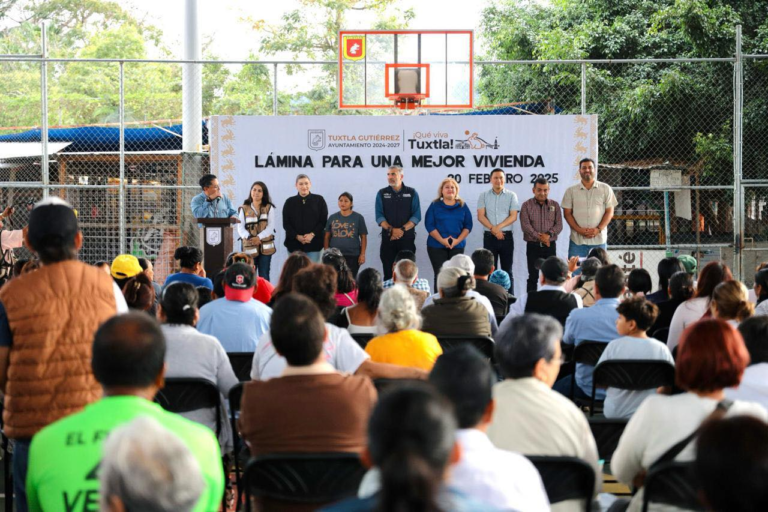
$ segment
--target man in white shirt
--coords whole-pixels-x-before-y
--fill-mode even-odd
[[[495,410],[488,431],[488,436],[496,447],[529,455],[581,457],[595,469],[596,493],[599,489],[601,481],[596,444],[585,416],[570,400],[551,389],[560,369],[562,354],[560,346],[563,329],[553,318],[536,314],[526,314],[512,319],[510,327],[496,338],[496,355],[505,381],[495,385],[493,391]],[[576,500],[553,504],[552,511],[572,510],[579,506]]]
[[[439,356],[428,379],[454,406],[458,423],[457,439],[462,449],[461,458],[451,469],[450,486],[473,498],[483,501],[502,510],[549,511],[549,502],[539,474],[531,462],[519,454],[494,447],[486,433],[494,413],[495,403],[492,396],[492,387],[495,377],[489,362],[472,346],[464,345]]]
[[[474,290],[468,290],[465,296],[471,297],[481,303],[488,311],[489,319],[492,335],[496,336],[498,329],[498,323],[496,319],[493,307],[489,299]],[[469,256],[462,254],[457,254],[443,264],[443,268],[453,267],[461,269],[474,276],[475,266],[472,260]],[[428,297],[424,302],[423,307],[426,307],[432,304],[434,300],[440,298],[439,292]]]
[[[745,370],[741,382],[737,388],[725,388],[725,394],[728,399],[759,403],[768,410],[768,316],[754,316],[740,323],[738,329],[744,339],[745,344],[750,356],[750,364]]]

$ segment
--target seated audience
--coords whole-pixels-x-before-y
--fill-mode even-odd
[[[414,252],[409,250],[400,250],[396,255],[393,265],[393,278],[383,281],[383,288],[386,289],[390,288],[395,285],[394,276],[394,270],[398,262],[405,260],[412,261],[415,265],[416,261],[416,256]],[[417,277],[411,286],[417,290],[428,292],[426,293],[430,294],[431,290],[428,280]]]
[[[595,291],[597,300],[593,307],[573,310],[566,321],[563,343],[576,346],[586,341],[607,343],[619,337],[616,325],[619,315],[616,309],[620,303],[619,298],[624,291],[624,273],[618,265],[605,265],[598,270],[595,280]],[[593,366],[577,363],[575,371],[575,389],[571,389],[572,381],[571,376],[564,377],[556,382],[553,389],[566,395],[586,399],[591,397]],[[605,399],[605,391],[601,389],[596,391],[596,399],[601,400]]]
[[[576,288],[579,282],[581,271],[579,266],[580,258],[574,256],[569,259],[567,263],[572,276],[563,285],[567,293],[572,293]],[[591,249],[584,260],[592,258],[596,258],[600,263],[600,267],[612,264],[611,263],[607,250],[601,247],[596,247]]]
[[[380,302],[378,319],[379,330],[386,334],[373,338],[366,346],[365,351],[373,361],[408,367],[419,368],[427,371],[431,370],[437,357],[441,354],[442,350],[435,336],[419,330],[421,319],[412,298],[405,288],[401,286],[396,286],[385,291]]]
[[[164,362],[166,347],[162,331],[156,321],[145,314],[128,313],[108,319],[96,332],[92,350],[92,367],[94,376],[103,388],[103,398],[43,429],[33,438],[29,454],[29,468],[26,481],[30,510],[63,510],[62,504],[98,500],[98,479],[92,476],[102,461],[104,440],[110,431],[141,416],[152,418],[179,437],[190,450],[199,465],[206,486],[194,510],[205,511],[218,510],[224,490],[224,474],[219,446],[211,430],[176,414],[165,411],[151,400],[164,384]],[[159,492],[154,483],[151,487],[155,493]],[[78,441],[73,443],[74,432]]]
[[[571,401],[551,389],[559,373],[562,360],[560,341],[562,330],[560,324],[550,317],[536,314],[528,314],[512,319],[510,329],[505,330],[496,340],[496,358],[505,380],[493,387],[494,411],[488,430],[488,436],[497,448],[529,455],[566,456],[581,458],[594,468],[596,476],[600,475],[596,444],[585,416]],[[580,510],[583,501],[571,500],[555,504],[552,509],[556,511]],[[601,479],[596,477],[596,489],[600,488]]]
[[[759,270],[755,275],[754,282],[754,292],[756,296],[756,304],[754,312],[755,315],[768,315],[768,289],[768,268]]]
[[[146,274],[142,272],[127,280],[122,290],[124,296],[129,309],[136,311],[144,311],[154,317],[156,313],[155,302],[155,293],[150,279]]]
[[[118,287],[121,291],[128,280],[129,279],[143,272],[138,260],[135,256],[128,254],[124,254],[116,256],[111,265],[111,274]]]
[[[652,291],[652,280],[650,274],[646,269],[640,268],[636,268],[631,270],[627,279],[625,298],[638,297],[644,297]]]
[[[715,287],[710,304],[710,310],[712,317],[726,321],[737,327],[740,322],[752,316],[754,309],[754,305],[748,301],[748,290],[741,282],[733,280],[721,283]]]
[[[768,419],[768,412],[758,404],[737,401],[724,403],[724,389],[738,385],[749,360],[749,355],[737,330],[726,322],[715,319],[704,319],[686,329],[680,340],[676,366],[676,383],[685,393],[671,396],[657,395],[647,397],[629,421],[611,460],[611,472],[621,482],[628,485],[634,483],[639,484],[643,474],[651,468],[653,464],[693,432],[714,413],[729,416],[747,414],[764,420]],[[694,443],[689,443],[672,459],[678,461],[691,461],[694,457]],[[641,488],[631,499],[630,510],[641,510],[644,490]]]
[[[337,370],[343,373],[369,376],[371,378],[398,378],[421,379],[426,378],[426,372],[422,370],[375,362],[371,361],[369,356],[351,336],[346,329],[340,328],[327,321],[336,311],[335,293],[337,280],[335,269],[325,265],[313,264],[295,274],[292,286],[293,291],[301,294],[312,300],[326,320],[326,337],[324,342],[323,351],[327,362]],[[265,380],[282,375],[287,365],[286,359],[277,353],[268,332],[262,336],[254,356],[251,377],[255,380]]]
[[[419,330],[421,320],[412,297],[404,287],[400,286],[387,289],[382,296],[379,306],[379,331],[386,333],[373,339],[365,346],[366,353],[370,356],[372,361],[416,368],[429,371],[443,350],[434,335]]]
[[[657,304],[659,312],[655,324],[649,332],[657,339],[667,344],[667,336],[670,325],[675,312],[680,305],[692,297],[694,293],[694,285],[692,276],[683,270],[674,274],[669,281],[669,294],[670,298]],[[667,333],[662,336],[657,332],[663,329],[667,329]]]
[[[579,280],[574,289],[573,294],[579,296],[582,300],[582,307],[589,307],[593,305],[597,301],[594,290],[595,276],[601,265],[597,258],[588,258],[580,265],[581,273],[579,276]]]
[[[214,300],[213,294],[213,290],[206,287],[195,287],[198,295],[198,309],[203,307],[205,305]]]
[[[456,439],[456,421],[451,405],[435,391],[426,385],[397,388],[383,395],[374,409],[368,428],[368,445],[362,460],[380,469],[381,490],[373,496],[351,499],[326,508],[324,512],[399,511],[492,511],[496,508],[467,496],[447,485],[450,472],[448,467],[460,460],[461,452]]]
[[[486,433],[494,413],[495,407],[492,391],[496,376],[489,362],[473,346],[463,345],[449,351],[439,357],[429,377],[430,382],[454,407],[459,429],[456,434],[462,453],[461,460],[451,468],[451,474],[448,482],[451,487],[475,499],[484,501],[502,510],[549,511],[549,502],[540,477],[535,467],[524,457],[514,452],[494,447]]]
[[[674,274],[681,271],[685,271],[684,267],[677,257],[666,257],[659,262],[657,268],[659,290],[646,296],[647,300],[657,305],[662,302],[670,299],[669,290],[669,282]]]
[[[395,284],[400,284],[406,287],[408,291],[414,299],[416,306],[419,311],[423,308],[424,303],[430,295],[429,291],[422,290],[415,287],[415,284],[418,280],[418,268],[415,262],[408,259],[402,259],[394,265],[393,272],[393,279]]]
[[[556,256],[551,256],[542,262],[540,269],[540,284],[539,289],[523,295],[510,307],[509,313],[502,323],[500,330],[507,328],[514,317],[524,314],[536,313],[553,317],[564,327],[566,319],[571,311],[582,307],[581,297],[573,293],[567,293],[563,286],[568,276],[568,268],[566,263]]]
[[[699,320],[704,316],[709,316],[709,305],[716,286],[722,282],[734,280],[731,272],[727,265],[721,262],[709,262],[701,271],[693,298],[680,305],[675,312],[670,325],[667,343],[672,352],[676,348],[683,332],[689,325]]]
[[[193,378],[201,378],[216,384],[220,392],[223,404],[232,389],[238,382],[226,353],[221,344],[215,337],[199,332],[195,327],[199,319],[199,311],[197,307],[197,292],[190,283],[177,282],[166,286],[162,295],[158,315],[166,341],[166,377]],[[182,416],[207,426],[212,430],[216,430],[215,409],[202,409],[183,413]],[[225,454],[232,449],[232,434],[225,408],[222,408],[220,443]]]
[[[176,249],[174,253],[174,259],[179,261],[180,267],[180,272],[169,275],[166,279],[164,286],[176,281],[186,282],[195,286],[205,286],[213,289],[213,282],[208,278],[202,264],[203,260],[203,253],[200,248],[191,246],[183,246]]]
[[[501,510],[540,511],[550,511],[549,502],[538,471],[527,459],[519,454],[494,447],[486,433],[494,411],[492,388],[496,378],[488,361],[471,345],[463,345],[450,350],[439,357],[429,377],[430,383],[453,405],[459,429],[456,434],[458,444],[461,448],[461,459],[451,467],[448,486],[474,499],[481,500]],[[380,489],[380,471],[375,467],[366,474],[358,493],[359,497],[369,497]],[[511,480],[508,475],[515,475]]]
[[[264,304],[269,304],[271,300],[275,288],[267,279],[257,274],[256,277],[256,286],[254,290],[253,298],[258,301]],[[224,270],[234,263],[244,263],[253,267],[256,272],[256,266],[251,255],[241,252],[236,252],[229,255],[226,261],[226,266]]]
[[[609,343],[599,360],[598,365],[603,362],[614,360],[654,360],[665,361],[674,365],[674,360],[667,346],[658,340],[648,337],[646,333],[653,324],[657,314],[657,307],[652,303],[641,297],[635,297],[626,300],[619,305],[616,310],[619,316],[616,322],[616,326],[618,333],[621,337],[614,340]],[[656,393],[656,389],[640,390],[630,390],[618,389],[609,387],[606,392],[606,396],[604,404],[604,415],[608,418],[630,418],[641,404],[644,399]]]
[[[371,268],[367,268],[358,274],[356,289],[358,293],[356,305],[344,308],[335,318],[335,325],[347,329],[350,334],[374,334],[376,330],[376,321],[380,299],[383,292],[382,283],[382,277],[378,270]]]
[[[494,313],[497,317],[505,315],[507,311],[508,297],[508,290],[496,284],[490,282],[489,278],[495,269],[494,262],[494,254],[490,251],[486,249],[478,249],[473,252],[471,257],[475,267],[474,275],[475,281],[475,290],[490,301],[494,309]]]
[[[279,279],[272,296],[271,301],[267,304],[273,308],[277,301],[281,296],[292,292],[293,278],[299,271],[312,265],[312,260],[304,253],[299,250],[288,255],[283,265]]]
[[[768,479],[768,423],[748,416],[742,416],[705,422],[696,440],[696,459],[694,463],[694,476],[700,490],[700,495],[707,510],[724,511],[729,510],[745,512],[756,512],[768,510],[768,488],[765,484]]]
[[[272,310],[267,306],[253,299],[253,295],[256,284],[256,276],[254,268],[244,263],[234,263],[225,271],[223,284],[224,290],[224,300],[214,300],[200,310],[200,316],[197,328],[201,333],[210,335],[218,339],[226,352],[254,352],[259,342],[259,338],[269,330],[269,323]]]
[[[285,358],[287,365],[280,376],[263,381],[252,381],[245,384],[242,398],[239,429],[253,456],[271,453],[353,452],[360,453],[364,449],[366,438],[366,425],[377,398],[377,393],[370,379],[341,373],[327,362],[324,352],[325,324],[319,308],[308,298],[298,294],[292,293],[284,296],[276,306],[271,321],[270,336],[276,353]]]
[[[743,338],[750,357],[749,366],[745,369],[743,377],[738,387],[725,389],[725,395],[732,400],[739,400],[758,403],[762,405],[768,410],[768,317],[762,316],[757,316],[746,319],[738,325],[738,329]]]
[[[337,289],[335,297],[338,307],[348,307],[357,304],[358,296],[358,291],[354,276],[340,250],[335,248],[325,250],[322,256],[322,263],[330,266],[336,270],[337,280]]]
[[[479,302],[468,296],[467,292],[473,288],[475,283],[473,276],[458,268],[452,267],[442,268],[438,276],[437,282],[440,298],[434,300],[432,304],[424,307],[421,312],[423,319],[422,329],[437,336],[447,335],[491,336],[491,330],[487,311]]]
[[[678,255],[677,257],[680,262],[683,266],[685,271],[689,274],[693,276],[696,274],[698,266],[698,261],[693,256],[689,255]]]
[[[498,329],[498,325],[492,304],[487,298],[473,289],[468,289],[465,296],[473,298],[484,306],[488,313],[488,319],[491,327],[492,335],[495,335]],[[444,263],[442,268],[457,268],[470,275],[474,275],[475,269],[474,264],[469,256],[462,254],[457,254]],[[440,298],[439,292],[432,295],[425,300],[423,307],[426,307],[432,304],[434,300]]]
[[[202,471],[192,452],[181,439],[150,417],[139,417],[114,430],[104,443],[104,456],[99,465],[98,477],[99,481],[100,509],[105,512],[122,512],[138,510],[157,512],[188,512],[194,510],[205,487]],[[89,504],[89,497],[84,501]]]

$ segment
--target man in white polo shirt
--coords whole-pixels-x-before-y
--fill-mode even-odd
[[[564,216],[571,229],[568,257],[587,257],[590,250],[596,247],[607,248],[607,227],[613,215],[617,201],[612,188],[608,185],[596,180],[596,163],[590,158],[584,158],[579,162],[580,183],[569,187],[563,196],[562,205]]]
[[[492,188],[479,196],[477,208],[478,220],[484,227],[483,242],[483,248],[490,250],[494,256],[494,265],[499,269],[506,271],[512,280],[512,269],[514,246],[512,224],[517,220],[520,207],[517,196],[514,192],[504,187],[506,175],[502,169],[496,168],[491,173]],[[514,291],[514,280],[510,289]],[[500,259],[500,265],[496,263]]]

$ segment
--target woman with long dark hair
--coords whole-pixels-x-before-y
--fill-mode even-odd
[[[249,196],[244,201],[238,212],[240,223],[236,224],[238,234],[242,242],[242,251],[251,256],[259,276],[269,281],[272,254],[276,253],[275,234],[275,206],[272,201],[266,184],[260,181],[256,181],[251,186]]]
[[[337,306],[342,307],[348,307],[357,304],[358,298],[358,291],[356,282],[344,256],[337,248],[332,248],[325,251],[322,256],[322,264],[330,266],[336,270],[337,278],[337,287],[336,296]]]
[[[380,491],[372,497],[352,499],[326,509],[330,512],[360,511],[409,512],[470,511],[493,510],[490,506],[476,501],[445,486],[449,465],[458,461],[460,453],[456,440],[457,423],[450,404],[433,389],[424,384],[399,387],[382,395],[371,416],[368,431],[369,444],[362,457],[379,469],[381,481]]]
[[[299,271],[311,265],[313,261],[303,252],[297,251],[290,254],[284,262],[278,282],[277,286],[273,292],[271,300],[268,304],[270,307],[274,305],[280,297],[292,291],[293,287],[293,278]]]
[[[756,305],[754,313],[757,316],[768,315],[768,289],[768,268],[762,269],[756,272],[754,280],[754,290],[756,297]]]
[[[365,268],[357,277],[358,304],[344,308],[336,317],[335,325],[345,328],[352,334],[372,334],[376,332],[376,322],[380,300],[383,292],[382,276],[378,270],[371,268]]]
[[[674,350],[685,329],[690,325],[705,316],[709,317],[710,303],[716,287],[722,282],[734,280],[732,274],[728,266],[721,262],[714,261],[707,264],[700,273],[693,298],[680,305],[676,310],[670,325],[667,343],[670,350]]]

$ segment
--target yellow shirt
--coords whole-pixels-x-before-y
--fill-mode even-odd
[[[371,360],[375,362],[393,364],[401,366],[419,368],[427,371],[431,370],[438,356],[442,355],[442,349],[434,335],[413,329],[391,333],[373,338],[367,345],[365,351],[371,356]]]

